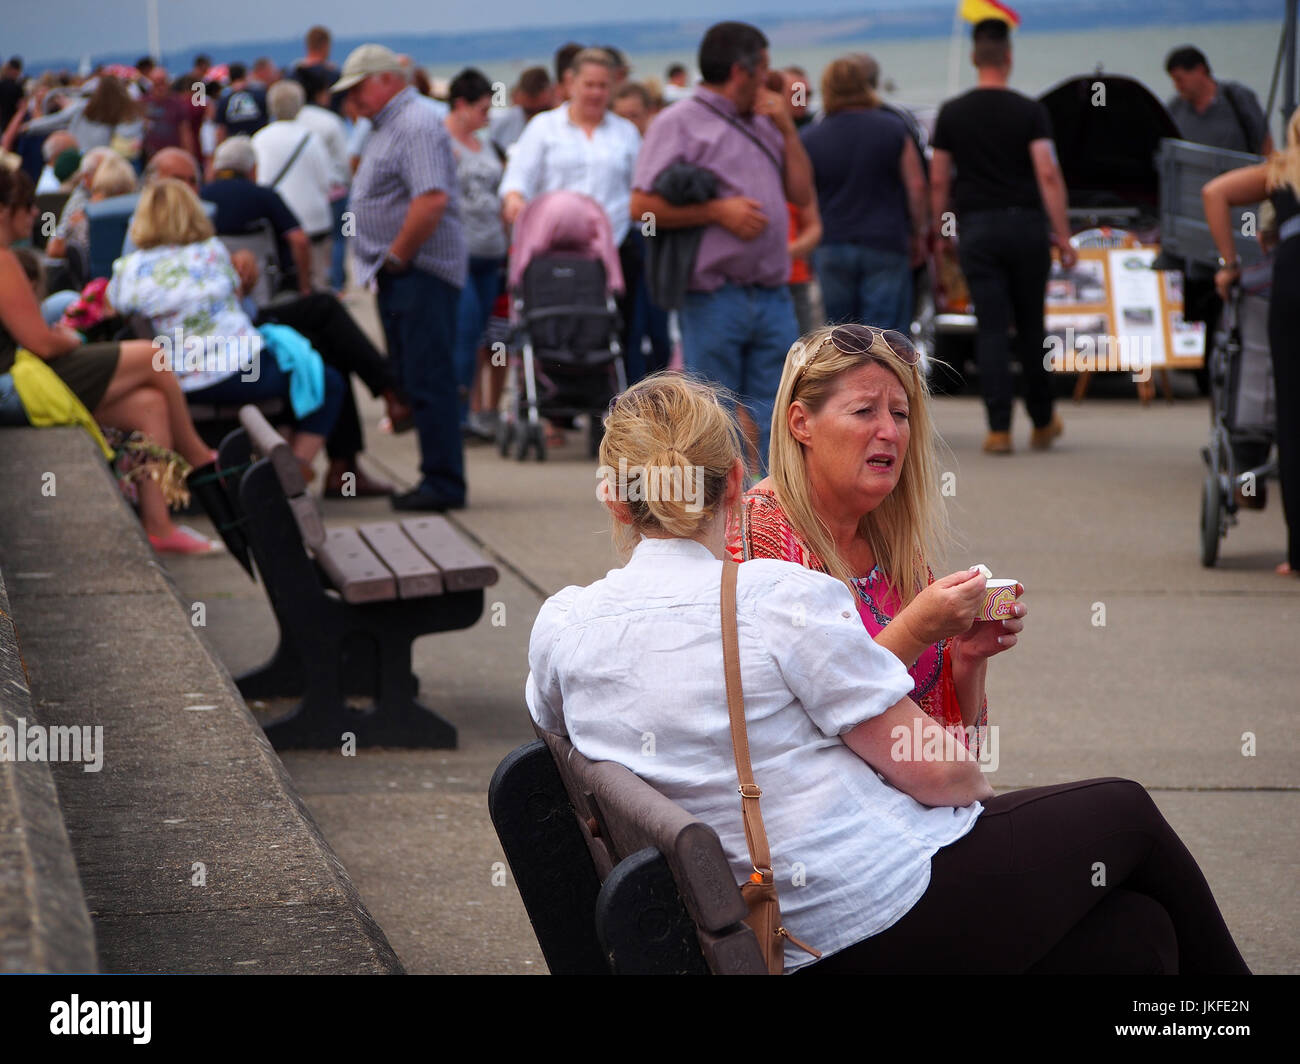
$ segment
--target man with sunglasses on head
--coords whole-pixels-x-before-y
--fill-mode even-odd
[[[1044,365],[1044,301],[1051,262],[1050,247],[1054,242],[1066,269],[1078,259],[1070,241],[1065,185],[1056,156],[1048,112],[1043,105],[1008,88],[1011,53],[1008,23],[990,18],[974,26],[972,60],[978,71],[978,87],[942,106],[935,123],[931,169],[931,205],[934,229],[943,241],[951,241],[949,190],[956,213],[957,254],[970,291],[977,320],[976,355],[990,429],[982,449],[995,454],[1012,454],[1011,420],[1014,390],[1010,366],[1010,328],[1016,326],[1014,348],[1025,381],[1025,403],[1034,427],[1030,446],[1046,450],[1064,429],[1053,409],[1049,372]]]
[[[685,368],[729,388],[748,410],[757,427],[760,471],[766,469],[773,404],[788,349],[799,333],[787,281],[791,267],[788,245],[788,202],[801,209],[812,202],[812,171],[784,93],[767,88],[769,61],[766,38],[756,27],[735,21],[712,25],[701,42],[698,59],[702,80],[693,95],[663,110],[649,127],[635,169],[630,209],[636,225],[653,219],[654,231],[698,227],[701,235],[679,311]],[[704,169],[717,179],[716,197],[703,202],[675,205],[655,190],[661,175],[677,163]]]

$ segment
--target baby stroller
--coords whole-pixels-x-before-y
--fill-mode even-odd
[[[1223,310],[1209,357],[1212,420],[1209,445],[1201,450],[1207,469],[1203,487],[1201,517],[1201,562],[1206,568],[1216,565],[1220,541],[1237,521],[1237,488],[1247,496],[1264,497],[1266,480],[1277,476],[1276,458],[1269,458],[1276,434],[1275,392],[1267,328],[1272,266],[1271,257],[1244,269]],[[1248,468],[1239,468],[1238,449],[1253,456],[1261,463]]]
[[[621,325],[612,295],[623,290],[623,277],[607,216],[598,203],[583,194],[555,190],[530,202],[517,219],[508,274],[516,343],[521,347],[520,357],[512,357],[496,441],[503,458],[512,452],[522,462],[534,450],[540,462],[547,457],[544,418],[562,420],[588,415],[590,454],[596,454],[603,431],[603,416],[611,399],[626,388],[626,373],[619,338]]]

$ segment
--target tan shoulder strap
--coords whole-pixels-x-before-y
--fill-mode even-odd
[[[771,857],[760,809],[761,791],[754,782],[745,720],[739,656],[736,596],[738,565],[732,558],[724,560],[721,587],[721,614],[726,690],[733,747],[742,797],[742,810],[747,843],[753,865],[757,872],[771,872]]]

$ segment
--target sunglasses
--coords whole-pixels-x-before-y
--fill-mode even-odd
[[[864,355],[869,354],[877,338],[899,359],[908,366],[916,366],[919,360],[919,353],[907,336],[896,330],[883,330],[870,326],[855,323],[836,326],[830,333],[829,340],[839,352],[848,355]]]

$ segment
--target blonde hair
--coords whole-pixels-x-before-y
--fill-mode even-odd
[[[791,434],[788,412],[796,400],[811,414],[818,413],[841,386],[844,374],[867,365],[880,364],[892,371],[904,388],[909,406],[910,439],[897,486],[875,509],[860,518],[857,534],[868,543],[887,584],[905,606],[927,585],[926,561],[937,557],[949,544],[948,516],[938,493],[938,436],[930,416],[928,384],[919,368],[903,362],[876,334],[868,353],[845,355],[830,341],[833,326],[815,330],[796,342],[787,355],[773,413],[769,459],[770,476],[778,502],[791,525],[831,573],[851,588],[854,574],[838,552],[831,532],[813,507],[803,445]]]
[[[136,247],[142,249],[170,245],[186,245],[206,241],[214,236],[213,225],[206,215],[195,193],[184,183],[175,179],[163,179],[146,186],[142,193],[130,227],[130,236]]]
[[[824,114],[829,116],[843,110],[854,108],[873,108],[879,106],[879,98],[869,83],[867,70],[859,57],[852,56],[836,59],[829,64],[822,75],[821,86]]]
[[[604,421],[604,434],[599,451],[602,491],[626,503],[631,523],[614,522],[614,543],[625,558],[643,534],[658,537],[695,538],[718,516],[725,496],[728,476],[741,454],[739,431],[722,395],[710,385],[675,372],[663,372],[648,376],[617,397]],[[626,487],[638,478],[643,490],[619,494],[621,473]],[[674,490],[660,491],[666,484]]]
[[[1286,146],[1284,150],[1274,152],[1266,162],[1266,188],[1270,192],[1283,185],[1288,186],[1294,195],[1300,198],[1300,109],[1296,109],[1288,122],[1286,133]]]
[[[121,156],[115,152],[111,152],[100,160],[95,169],[90,188],[91,195],[102,195],[106,197],[126,195],[134,192],[138,183],[134,168]]]

